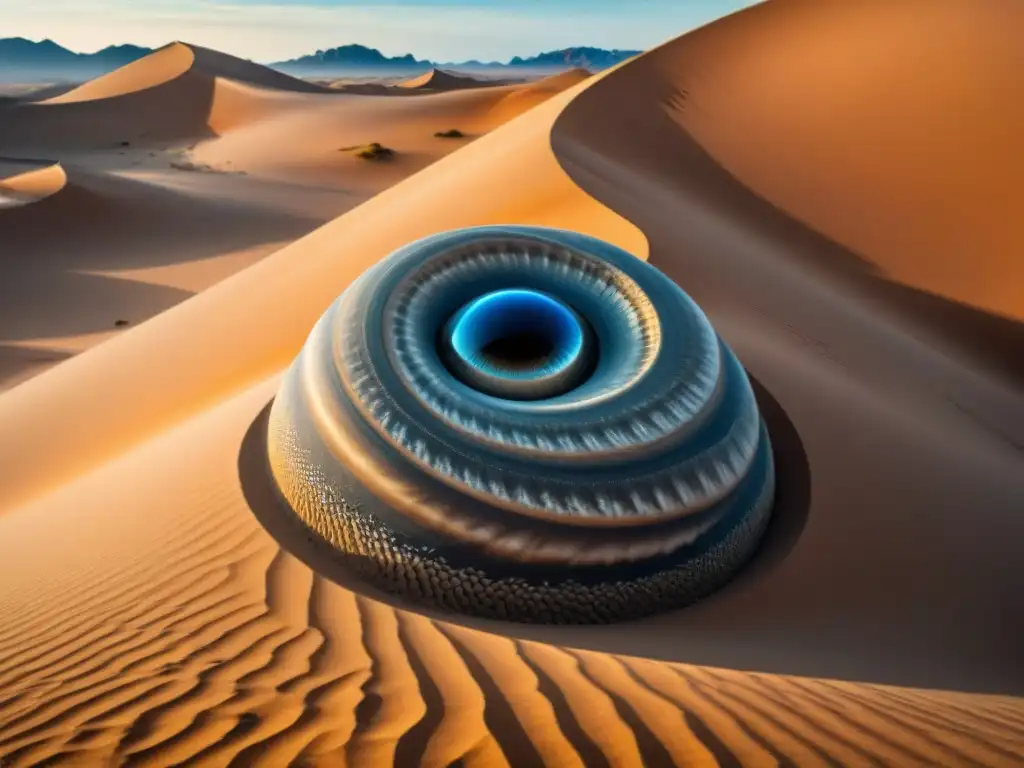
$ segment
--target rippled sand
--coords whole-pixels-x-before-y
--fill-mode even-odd
[[[66,764],[353,765],[1019,765],[1024,758],[1024,680],[1020,665],[1024,475],[1020,470],[1024,432],[1017,274],[1001,254],[1024,244],[1020,225],[993,215],[990,202],[1008,180],[1020,182],[1019,132],[992,128],[991,119],[1019,126],[1021,104],[1003,96],[1018,57],[1016,8],[1002,2],[889,4],[777,0],[721,21],[563,92],[298,240],[160,314],[0,395],[0,574],[0,759],[29,766],[60,757]],[[281,376],[320,313],[362,270],[409,240],[444,229],[486,223],[526,223],[569,227],[612,241],[663,269],[699,302],[754,378],[778,457],[779,504],[764,552],[734,583],[692,608],[635,624],[596,628],[526,627],[424,614],[354,586],[276,505],[263,462],[260,425]],[[863,123],[820,123],[854,98],[840,74],[887,71],[887,88],[856,94],[856,111],[883,138],[918,125],[940,125],[960,87],[977,101],[923,175],[917,155],[873,144],[871,172],[850,182],[860,227],[846,227],[849,198],[835,194],[836,179],[866,167]],[[974,280],[949,283],[931,270],[936,221],[962,236],[990,237]],[[951,46],[971,50],[978,73],[931,88],[927,61],[943,62]],[[935,185],[968,174],[971,187],[952,222]],[[943,264],[968,258],[944,239]],[[772,111],[786,109],[784,131]]]

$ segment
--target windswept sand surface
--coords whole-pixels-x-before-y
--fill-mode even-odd
[[[949,49],[970,47],[995,82],[1014,64],[1016,10],[1002,2],[774,2],[735,15],[569,88],[338,218],[142,324],[0,395],[0,758],[6,765],[1017,765],[1024,761],[1024,397],[1013,342],[1020,308],[980,277],[955,304],[948,288],[928,282],[931,254],[902,250],[900,241],[926,242],[945,210],[932,190],[946,175],[971,171],[974,195],[963,195],[963,227],[981,226],[1004,166],[982,173],[994,114],[1012,122],[1018,104],[1000,104],[1000,87],[943,139],[955,163],[920,167],[902,152],[875,166],[874,195],[864,179],[858,220],[874,239],[854,242],[841,226],[841,204],[817,198],[855,159],[877,156],[871,142],[812,125],[828,108],[847,108],[851,93],[835,72],[876,67],[908,93],[929,94],[928,62],[944,68]],[[262,419],[285,367],[324,308],[368,266],[411,239],[454,227],[507,222],[569,227],[612,241],[665,270],[703,305],[754,378],[771,432],[779,471],[779,499],[764,551],[738,580],[696,607],[631,625],[587,628],[525,627],[420,614],[354,586],[276,504],[263,461]],[[744,88],[724,76],[753,44],[793,55],[809,36],[829,53],[782,77],[750,63]],[[316,128],[321,115],[280,113],[199,146],[222,152],[234,139],[240,156],[265,175],[265,186],[282,170],[240,150],[263,126],[294,121]],[[856,96],[878,135],[903,129],[908,101],[883,92]],[[748,148],[785,140],[782,120],[753,120],[762,99],[787,106],[786,129],[806,138],[764,158]],[[83,175],[86,190],[97,182],[151,184],[145,172]],[[227,217],[226,186],[187,194]],[[35,211],[77,188],[68,163],[68,185],[33,204],[0,215]],[[422,97],[448,121],[448,104],[476,91]],[[316,174],[316,152],[289,155],[302,174]],[[998,219],[1000,236],[1020,251],[1015,224]],[[891,206],[906,205],[908,231],[894,231]],[[914,120],[940,120],[923,94]],[[875,32],[894,24],[895,49],[879,43]],[[1003,265],[1004,283],[1019,283],[1019,264]]]
[[[345,178],[348,190],[367,197],[379,190],[381,178],[395,182],[426,167],[440,156],[501,125],[581,81],[582,77],[560,75],[527,84],[466,88],[462,87],[422,96],[392,97],[345,95],[319,100],[302,109],[284,110],[272,118],[258,121],[198,146],[191,156],[201,163],[223,168],[229,161],[232,168],[274,179],[300,179],[309,184],[329,184],[332,179]],[[374,141],[396,151],[395,158],[369,165],[352,152]],[[434,134],[455,128],[464,134],[466,139],[440,139]],[[302,141],[281,142],[281,136],[302,136]],[[273,144],[275,151],[266,151]]]
[[[176,42],[137,62],[48,100],[0,106],[0,301],[0,389],[15,385],[56,361],[118,335],[286,245],[568,86],[534,84],[400,98],[342,95],[239,59]],[[398,153],[387,163],[370,163],[343,149],[377,141]],[[442,141],[434,133],[458,127],[467,138]],[[509,107],[507,99],[523,96]]]
[[[0,207],[11,207],[39,201],[62,190],[67,182],[67,176],[60,164],[42,164],[4,161],[0,160]]]
[[[484,86],[494,86],[501,83],[474,78],[470,76],[435,68],[419,76],[398,83],[398,87],[415,90],[425,90],[438,91],[453,90],[465,88],[478,88]]]

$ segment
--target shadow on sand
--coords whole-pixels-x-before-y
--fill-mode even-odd
[[[656,658],[671,661],[697,661],[687,657],[683,643],[674,644],[671,637],[657,642],[658,652],[638,643],[648,630],[648,619],[603,626],[546,626],[493,621],[446,613],[419,605],[366,584],[356,574],[358,567],[354,556],[342,553],[316,535],[291,509],[280,494],[271,475],[267,455],[267,423],[271,404],[267,404],[252,423],[243,440],[238,459],[238,470],[244,497],[257,519],[282,547],[317,573],[345,588],[400,609],[428,616],[434,619],[514,638],[568,645],[580,648]],[[746,585],[763,578],[785,561],[799,539],[806,524],[810,505],[810,483],[809,464],[799,435],[780,405],[764,387],[755,381],[754,389],[771,437],[777,477],[776,501],[773,516],[759,550],[745,568],[727,585],[701,602],[725,601]],[[687,612],[683,609],[658,616],[658,632],[683,634],[684,629],[672,627],[672,617]]]

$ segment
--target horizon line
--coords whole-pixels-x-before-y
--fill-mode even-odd
[[[538,51],[532,54],[517,54],[506,59],[485,59],[477,56],[465,59],[453,59],[445,60],[426,58],[421,59],[411,51],[398,54],[389,54],[377,47],[357,42],[349,42],[326,48],[317,48],[312,51],[287,59],[267,60],[257,62],[263,64],[278,64],[314,55],[319,52],[332,50],[349,46],[356,46],[376,51],[390,60],[407,56],[412,56],[419,62],[435,64],[459,64],[472,62],[506,64],[515,58],[530,58],[549,53],[589,48],[615,53],[628,52],[644,52],[649,48],[608,48],[596,45],[570,45]],[[219,47],[215,49],[180,39],[173,39],[162,45],[154,47],[128,42],[110,43],[92,51],[81,51],[67,46],[50,37],[34,39],[20,35],[0,38],[0,42],[7,40],[22,40],[37,46],[49,42],[73,54],[81,56],[92,56],[112,48],[130,47],[154,52],[174,44],[207,48],[250,61],[256,60],[234,54],[227,49]]]

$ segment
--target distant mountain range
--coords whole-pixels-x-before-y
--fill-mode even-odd
[[[546,52],[525,59],[517,56],[510,60],[507,66],[514,67],[563,69],[578,68],[583,68],[595,71],[609,68],[642,53],[638,50],[622,50],[614,49],[610,50],[591,47],[578,47]]]
[[[290,60],[275,63],[270,66],[295,74],[339,74],[347,72],[399,72],[424,71],[433,68],[455,69],[463,71],[473,71],[511,68],[532,71],[557,71],[581,67],[595,71],[608,68],[642,52],[635,50],[612,50],[590,47],[567,48],[527,57],[516,56],[507,62],[483,62],[476,60],[456,62],[440,62],[416,59],[412,54],[389,58],[376,49],[356,44],[350,44]]]
[[[0,76],[8,80],[17,79],[20,74],[30,80],[53,79],[79,79],[96,76],[125,65],[151,53],[152,49],[131,45],[110,46],[93,54],[82,54],[71,51],[50,40],[36,42],[21,38],[0,39]]]
[[[418,74],[437,68],[482,72],[506,69],[522,71],[551,72],[581,67],[595,71],[607,68],[641,52],[626,50],[611,50],[589,47],[570,48],[542,53],[531,57],[515,57],[507,62],[436,62],[418,59],[410,54],[388,58],[377,49],[353,44],[319,51],[314,54],[268,65],[287,73],[300,75]],[[152,53],[153,49],[131,45],[111,46],[95,53],[87,54],[73,52],[50,40],[35,42],[22,38],[0,39],[0,81],[21,82],[64,80],[79,81],[101,75]]]
[[[376,49],[356,44],[352,44],[326,50],[319,50],[313,54],[286,61],[273,63],[269,66],[287,71],[299,69],[310,70],[368,70],[385,69],[392,70],[429,69],[434,66],[431,61],[417,59],[411,54],[389,58]]]

